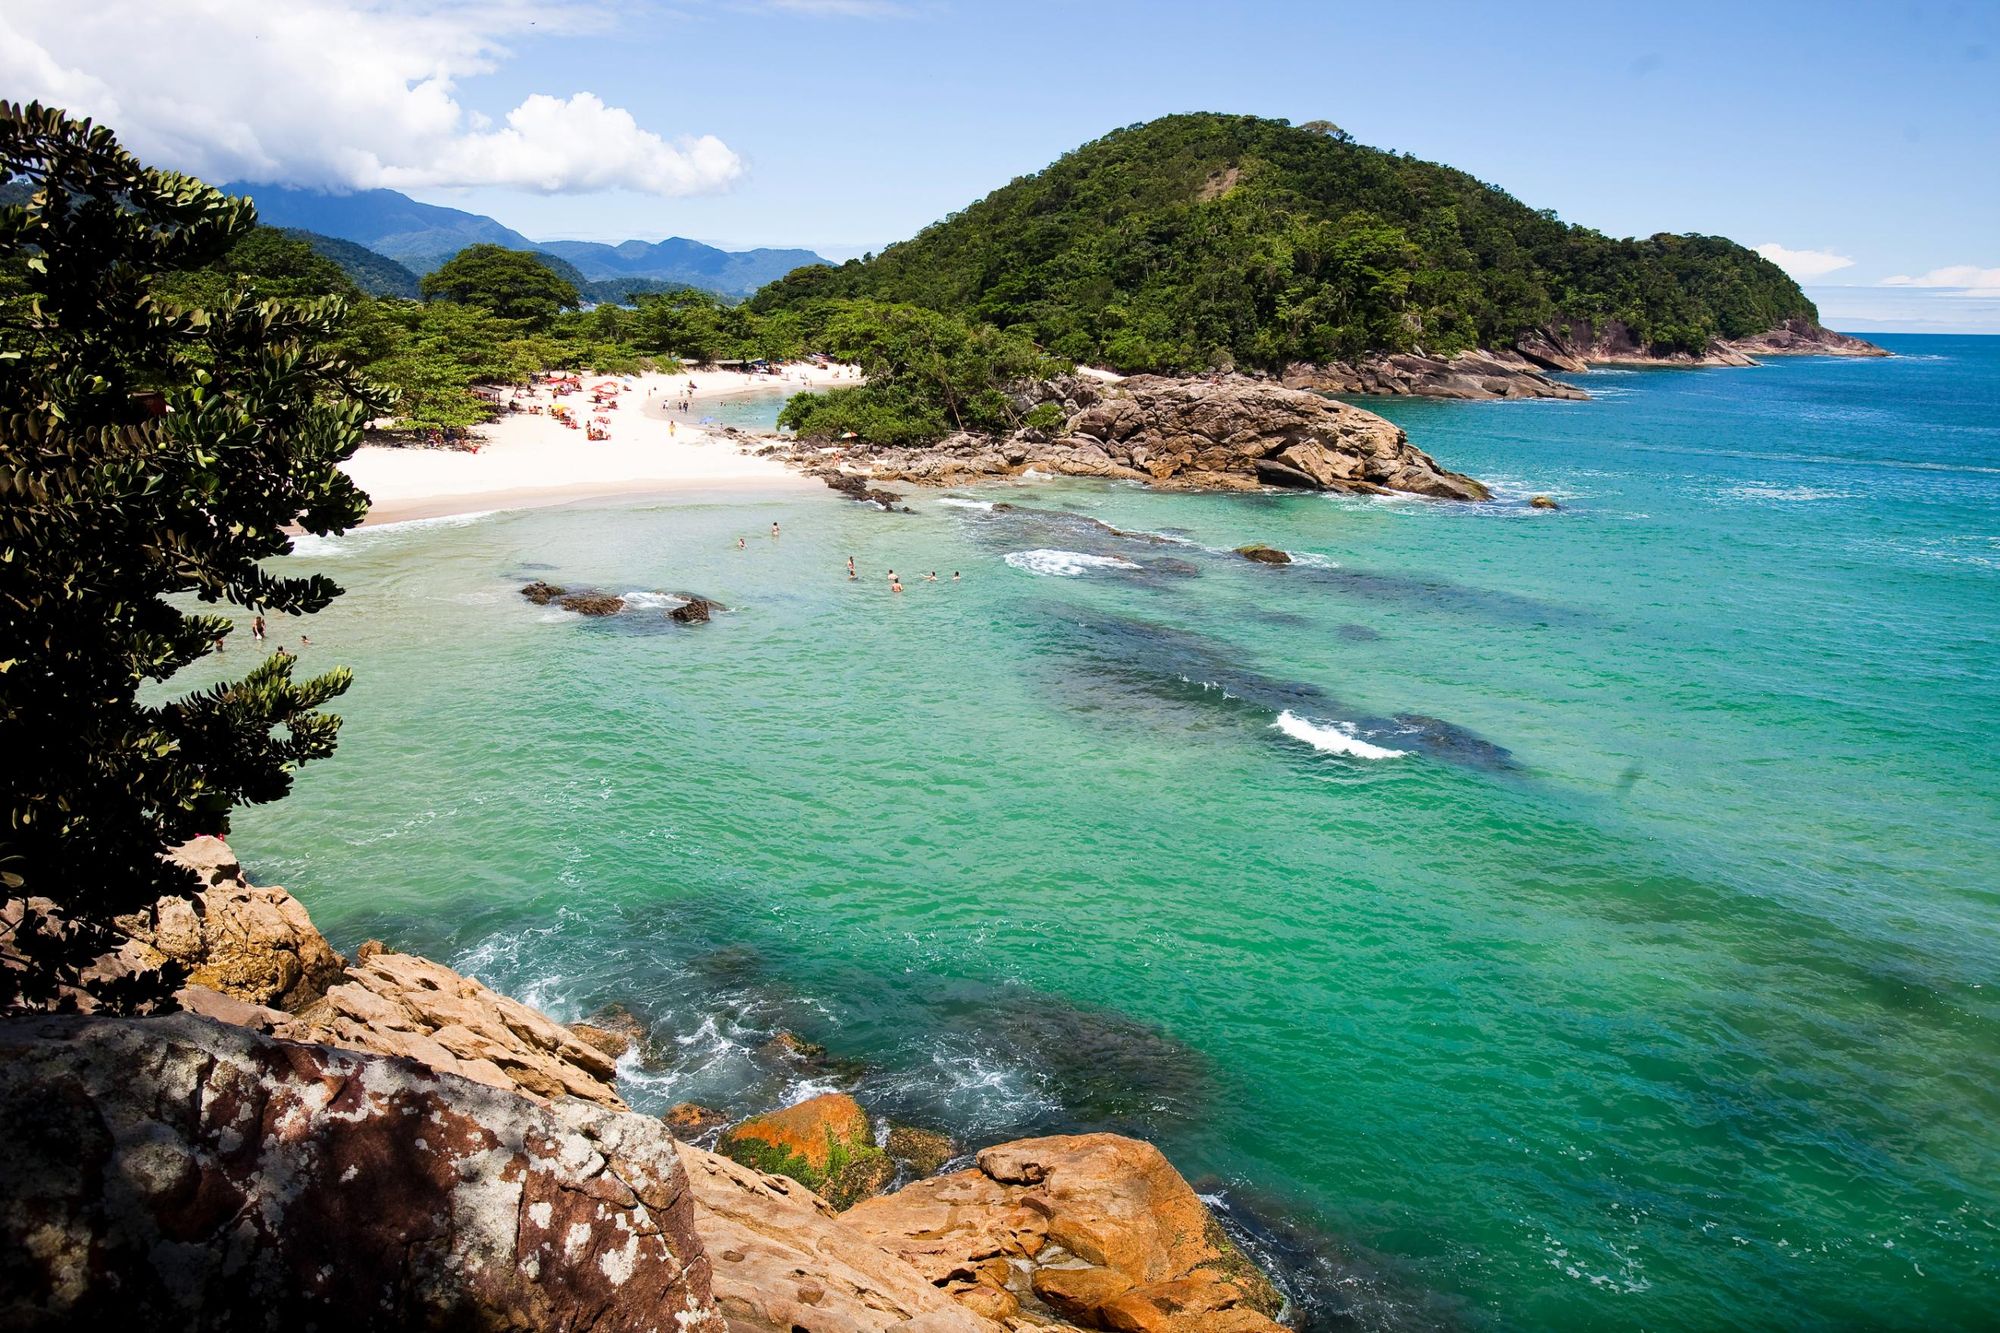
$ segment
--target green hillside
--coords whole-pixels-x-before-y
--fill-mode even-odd
[[[338,265],[361,290],[372,296],[414,299],[418,294],[418,276],[402,264],[354,242],[301,229],[279,229],[310,246],[314,252]]]
[[[1684,234],[1620,240],[1562,222],[1459,170],[1354,143],[1334,125],[1189,113],[1118,130],[999,190],[869,260],[794,272],[752,298],[758,311],[796,308],[818,298],[862,296],[921,305],[1026,332],[1052,354],[1129,370],[1188,371],[1226,363],[1267,368],[1409,349],[1443,355],[1477,346],[1507,347],[1529,332],[1622,321],[1642,344],[1661,350],[1698,350],[1715,337],[1742,337],[1817,311],[1787,274],[1752,251],[1723,238]]]

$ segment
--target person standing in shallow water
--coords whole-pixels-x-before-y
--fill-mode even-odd
[[[853,556],[847,557],[847,574],[849,579],[853,580],[857,578],[857,573]]]
[[[903,586],[892,572],[890,578],[890,588],[893,593],[899,594],[904,591]]]
[[[254,643],[259,646],[263,645],[265,640],[266,624],[264,617],[260,613],[253,618],[252,630]]]
[[[774,540],[780,537],[780,526],[778,522],[774,521],[771,526],[771,535]]]

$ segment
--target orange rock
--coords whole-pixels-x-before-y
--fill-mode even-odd
[[[717,1152],[763,1172],[789,1177],[826,1196],[839,1207],[880,1190],[894,1174],[884,1154],[874,1143],[872,1122],[857,1102],[846,1094],[828,1093],[771,1113],[750,1118],[726,1130],[718,1140]]]

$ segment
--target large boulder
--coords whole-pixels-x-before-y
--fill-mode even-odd
[[[340,976],[344,962],[315,927],[301,904],[281,887],[250,884],[228,843],[216,837],[198,837],[174,850],[168,858],[194,872],[202,887],[193,898],[165,897],[141,912],[119,918],[117,924],[148,963],[172,961],[186,970],[188,983],[255,1005],[292,1010],[317,1000]]]
[[[721,1331],[685,1175],[671,1137],[656,1120],[569,1101],[550,1107],[402,1061],[275,1039],[186,1013],[158,1020],[39,1015],[0,1022],[0,1322],[13,1329],[138,1329],[443,1328]]]
[[[852,1228],[900,1255],[939,1287],[982,1306],[998,1291],[1030,1310],[1040,1305],[1081,1326],[1167,1333],[1225,1330],[1235,1333],[1273,1333],[1282,1300],[1273,1285],[1231,1241],[1191,1187],[1153,1145],[1116,1135],[1091,1134],[1017,1141],[981,1151],[976,1168],[918,1181],[891,1195],[863,1201],[841,1215]]]
[[[694,1202],[694,1226],[712,1265],[714,1297],[732,1333],[883,1333],[998,1333],[1002,1326],[965,1308],[901,1258],[843,1224],[830,1206],[804,1186],[785,1177],[763,1173],[722,1156],[682,1144],[679,1149]]]
[[[269,1026],[274,1035],[416,1060],[432,1068],[490,1086],[550,1101],[569,1096],[621,1111],[626,1107],[614,1089],[615,1058],[541,1013],[443,965],[421,957],[382,950],[356,962],[319,1003]]]
[[[790,1177],[840,1207],[880,1192],[894,1177],[894,1164],[875,1142],[871,1118],[851,1096],[828,1092],[783,1109],[748,1119],[723,1132],[716,1147],[721,1154],[761,1172]]]

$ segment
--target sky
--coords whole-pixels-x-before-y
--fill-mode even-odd
[[[1211,3],[1007,0],[290,0],[0,0],[0,96],[50,101],[107,122],[147,161],[224,179],[355,188],[385,187],[490,215],[536,239],[690,236],[733,247],[803,244],[837,260],[893,242],[1107,130],[1176,111],[1213,110],[1338,123],[1362,142],[1456,165],[1566,219],[1618,235],[1701,230],[1756,246],[1799,278],[1836,328],[2000,332],[2000,3],[1485,4]]]

